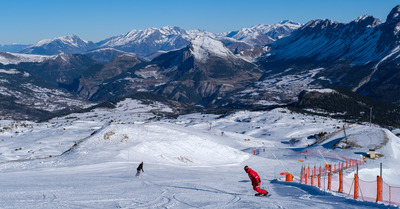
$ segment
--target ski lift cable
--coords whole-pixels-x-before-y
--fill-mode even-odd
[[[276,156],[270,149],[271,148],[267,147],[270,152],[274,157],[282,166],[286,171],[286,172],[291,173],[289,171],[283,164]]]
[[[329,164],[328,163],[322,154],[320,150],[318,150],[318,151],[323,159],[325,163],[325,164]]]

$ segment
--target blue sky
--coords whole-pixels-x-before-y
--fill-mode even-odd
[[[1,28],[0,39],[0,44],[20,43],[31,44],[43,39],[75,34],[84,39],[96,42],[112,36],[124,34],[134,29],[142,29],[152,27],[179,26],[187,30],[194,29],[203,29],[215,33],[232,31],[258,24],[273,24],[288,19],[296,22],[305,23],[313,19],[330,19],[335,21],[347,23],[364,14],[370,14],[384,21],[392,8],[400,4],[400,0],[148,0],[71,0],[67,1],[55,0],[0,0],[0,24]]]

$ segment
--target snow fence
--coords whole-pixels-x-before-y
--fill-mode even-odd
[[[357,174],[354,174],[354,178],[343,177],[343,170],[365,164],[364,162],[351,159],[349,159],[344,162],[332,165],[326,164],[324,168],[314,166],[313,168],[307,167],[302,167],[300,174],[300,183],[308,185],[316,186],[322,190],[342,193],[352,197],[352,198],[364,201],[381,202],[392,205],[400,206],[400,187],[391,186],[384,182],[382,178],[378,175],[376,181],[365,181],[359,178]]]

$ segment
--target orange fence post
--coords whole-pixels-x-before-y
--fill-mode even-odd
[[[321,177],[320,179],[321,175],[322,174],[318,174],[318,188],[321,188],[321,179],[320,181]]]
[[[376,202],[380,201],[381,203],[382,199],[381,197],[382,191],[382,180],[380,176],[377,176],[377,193]]]
[[[336,164],[334,164],[334,171],[333,172],[337,171],[336,170]]]
[[[328,175],[328,188],[326,189],[331,190],[331,172],[329,172]]]
[[[302,169],[301,167],[300,178],[300,183],[302,183]]]
[[[338,192],[341,193],[342,193],[343,189],[343,172],[341,169],[339,172],[339,188]]]
[[[316,166],[314,166],[314,175],[316,175]]]
[[[308,165],[308,168],[307,175],[310,176],[310,167]]]
[[[311,178],[311,185],[315,184],[313,182],[314,177],[314,173],[310,176]]]
[[[308,176],[306,172],[305,177],[305,184],[307,184],[307,180]]]
[[[319,172],[320,176],[322,174],[322,170],[320,165]]]
[[[303,183],[303,174],[304,176],[303,170],[303,166],[301,169],[301,183]]]
[[[354,199],[357,199],[358,197],[358,176],[355,172],[354,177]]]

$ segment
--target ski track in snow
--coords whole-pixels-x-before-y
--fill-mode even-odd
[[[317,156],[299,154],[294,150],[301,150],[314,140],[306,138],[322,131],[333,132],[343,124],[336,120],[315,116],[310,116],[292,113],[285,109],[276,109],[269,112],[255,112],[243,111],[221,118],[217,115],[192,114],[181,116],[177,119],[150,120],[155,115],[146,112],[152,109],[132,100],[120,104],[121,111],[100,109],[89,113],[77,114],[54,119],[46,123],[37,124],[29,122],[24,125],[15,125],[15,121],[0,121],[2,127],[13,127],[0,132],[0,189],[1,208],[368,208],[397,208],[393,206],[355,200],[344,194],[322,191],[317,188],[297,183],[301,164],[297,160],[304,159],[304,165],[319,165],[322,160]],[[371,146],[382,144],[385,133],[390,140],[376,151],[386,154],[384,158],[368,162],[365,167],[360,167],[360,178],[367,180],[375,178],[379,163],[384,161],[385,179],[393,184],[400,184],[396,171],[400,140],[388,131],[374,126],[355,125],[346,129],[347,137],[365,148],[353,150],[332,149],[327,145],[344,138],[343,132],[337,132],[321,144],[308,148],[310,153],[318,151],[353,158],[360,158],[355,152],[364,151]],[[263,180],[261,187],[273,195],[269,197],[256,197],[247,175],[243,170],[243,165],[248,165],[257,171]],[[277,162],[272,154],[276,155],[295,177],[295,182],[287,183],[276,180],[285,169]],[[62,156],[18,162],[6,162],[30,157],[60,154],[79,140],[86,137],[72,150]],[[143,160],[145,172],[135,178],[136,166]],[[287,143],[292,138],[295,142],[293,150]],[[339,159],[326,157],[329,162],[336,163]],[[169,110],[157,103],[153,108]],[[354,171],[350,169],[346,171],[346,176],[352,176]],[[253,155],[254,148],[257,148],[257,156]]]

